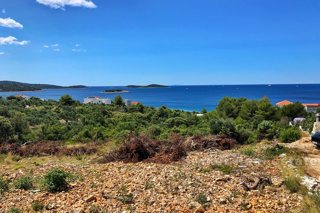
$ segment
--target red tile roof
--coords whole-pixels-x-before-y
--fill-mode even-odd
[[[278,106],[286,106],[292,104],[293,104],[293,103],[287,100],[282,101],[275,104]]]
[[[320,103],[306,103],[308,104],[303,104],[303,106],[308,107],[320,107]]]

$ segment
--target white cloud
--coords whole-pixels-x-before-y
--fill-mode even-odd
[[[92,8],[96,8],[97,6],[90,0],[35,0],[39,3],[50,7],[56,9],[64,9],[66,5],[67,6],[79,7]]]
[[[20,41],[16,38],[12,36],[7,36],[9,37],[0,37],[0,45],[18,45],[22,46],[26,45],[30,43],[30,41],[24,41],[26,40]]]
[[[42,46],[45,48],[49,48],[49,46],[47,45]]]
[[[0,26],[4,27],[13,28],[17,28],[22,29],[23,27],[23,25],[16,21],[10,18],[0,18]]]
[[[70,50],[73,52],[87,52],[87,50],[85,49],[74,48]]]
[[[58,52],[62,51],[58,48],[55,49],[53,49],[53,51]]]
[[[5,53],[4,52],[0,52],[0,55],[4,55]]]
[[[80,47],[80,44],[75,44],[75,47]]]
[[[53,47],[59,47],[59,44],[52,44],[54,45],[50,45]]]
[[[6,12],[5,8],[4,10],[3,8],[1,11],[2,14],[5,14]]]

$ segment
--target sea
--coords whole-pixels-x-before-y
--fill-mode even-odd
[[[39,91],[13,92],[0,92],[0,96],[4,97],[12,95],[17,95],[21,94],[29,96],[33,96],[45,99],[50,99],[57,100],[63,95],[68,94],[78,101],[83,102],[86,97],[95,96],[113,99],[116,95],[121,95],[124,99],[128,99],[133,101],[137,101],[147,106],[151,106],[156,107],[165,106],[172,109],[176,109],[188,111],[201,111],[203,108],[209,111],[215,109],[221,99],[226,96],[238,98],[242,97],[255,100],[263,98],[264,96],[268,97],[273,104],[283,100],[288,100],[294,102],[298,101],[304,103],[320,103],[320,84],[289,84],[284,85],[229,85],[187,86],[171,86],[164,88],[128,88],[119,86],[115,87],[106,86],[71,89],[47,89]],[[121,89],[129,91],[125,93],[116,93],[110,94],[102,92],[108,89]]]

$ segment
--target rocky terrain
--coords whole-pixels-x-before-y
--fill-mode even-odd
[[[0,173],[5,178],[12,180],[24,175],[31,175],[39,181],[44,173],[54,167],[59,167],[74,174],[76,178],[71,182],[69,192],[51,193],[42,190],[38,187],[28,191],[12,189],[0,196],[0,212],[7,212],[10,208],[15,207],[27,212],[32,212],[31,203],[37,200],[45,205],[45,212],[148,212],[275,212],[293,212],[298,210],[302,201],[302,197],[295,193],[291,193],[282,185],[282,181],[279,163],[280,159],[270,160],[263,160],[247,157],[234,150],[209,150],[191,152],[184,160],[169,164],[141,163],[129,163],[125,164],[121,162],[100,164],[84,159],[36,158],[25,158],[16,163],[2,163]],[[253,182],[265,177],[268,181],[258,187],[253,187],[249,189],[243,186],[253,186]]]

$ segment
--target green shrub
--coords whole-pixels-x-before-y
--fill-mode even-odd
[[[285,129],[281,131],[280,136],[280,140],[285,143],[288,143],[296,141],[300,139],[301,137],[301,133],[299,129],[292,127],[291,128]]]
[[[301,184],[301,179],[298,177],[293,175],[289,175],[291,176],[286,177],[284,181],[284,184],[288,190],[292,193],[296,193],[305,189],[302,188],[304,188]]]
[[[17,189],[29,190],[33,188],[33,183],[31,178],[27,176],[23,176],[25,177],[22,177],[18,179],[14,182],[14,187]]]
[[[18,208],[10,208],[8,211],[8,213],[22,213],[22,211]]]
[[[304,197],[302,207],[302,211],[300,212],[309,213],[319,213],[320,205],[320,192],[318,191],[311,194],[309,194]]]
[[[212,168],[216,170],[218,170],[224,173],[225,174],[230,174],[232,173],[234,169],[232,165],[224,164],[215,164],[217,165],[212,165]]]
[[[246,146],[241,148],[239,149],[241,150],[239,150],[241,154],[245,155],[249,157],[254,157],[256,154],[255,150],[253,146]]]
[[[36,212],[42,211],[43,210],[45,206],[42,202],[38,201],[33,201],[32,204],[32,209]]]
[[[0,178],[0,194],[4,194],[3,193],[8,191],[9,189],[9,181],[8,180],[4,180],[1,176]]]
[[[58,168],[55,168],[51,170],[44,176],[44,181],[43,183],[46,190],[50,192],[56,192],[67,191],[69,187],[68,179],[70,176],[70,174]]]
[[[281,155],[279,154],[287,153],[288,151],[288,149],[287,148],[282,146],[278,144],[276,145],[275,146],[266,148],[263,153],[264,156],[262,156],[266,159],[270,160],[277,156]]]
[[[209,202],[206,195],[205,195],[201,193],[202,194],[199,194],[196,198],[196,202],[197,202],[202,205],[204,205],[208,203]]]

